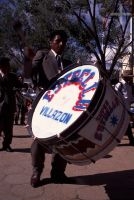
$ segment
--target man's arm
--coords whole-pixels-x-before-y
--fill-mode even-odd
[[[45,55],[43,51],[39,50],[38,50],[32,61],[32,69],[33,71],[36,67],[37,69],[41,64],[42,66],[42,63],[44,56]]]
[[[38,83],[36,82],[38,82],[37,78],[37,74],[39,73],[40,68],[41,68],[44,56],[44,52],[40,50],[38,50],[35,55],[32,61],[32,76],[31,74],[32,77],[31,78],[34,85],[36,87]]]

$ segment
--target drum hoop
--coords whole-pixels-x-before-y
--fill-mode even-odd
[[[103,98],[105,92],[105,88],[106,88],[104,83],[106,82],[105,78],[104,81],[102,80],[100,80],[99,84],[93,97],[92,98],[91,102],[86,111],[82,113],[76,121],[71,124],[68,128],[61,132],[59,137],[57,137],[57,135],[52,136],[47,138],[37,138],[38,140],[46,142],[46,145],[48,140],[49,140],[49,144],[51,143],[52,145],[58,143],[61,139],[62,141],[62,137],[66,138],[73,134],[77,132],[82,128],[84,127],[84,126],[87,122],[87,120],[91,119],[93,114],[94,114],[96,113],[99,106]],[[28,130],[30,134],[30,135],[34,135],[32,131],[32,119],[36,106],[40,100],[43,94],[48,90],[50,90],[55,86],[56,82],[56,81],[47,88],[49,89],[43,89],[38,95],[34,101],[33,100],[32,107],[35,109],[31,109],[28,116]],[[92,107],[91,109],[91,105],[92,103],[93,105],[97,95],[101,96],[100,95],[97,91],[101,89],[103,89],[102,95],[100,99],[99,100],[98,106],[96,106],[96,109],[93,111],[93,109]],[[63,70],[59,77],[58,75],[57,78],[62,76],[65,73],[73,69],[78,67],[70,66],[72,67],[67,67],[67,69]],[[76,130],[76,128],[78,124],[82,124]],[[89,112],[92,112],[92,110],[93,112],[92,115],[90,115],[89,117]],[[95,65],[94,67],[96,67]],[[103,81],[103,84],[102,82]]]
[[[55,135],[45,139],[46,138],[41,139],[43,138],[38,138],[38,140],[50,145],[57,145],[63,140],[62,138],[64,138],[64,140],[65,140],[70,137],[74,134],[75,134],[84,127],[87,122],[87,121],[91,120],[93,116],[97,111],[103,99],[105,92],[106,88],[106,84],[104,84],[103,84],[101,80],[99,87],[98,87],[96,92],[92,99],[92,103],[93,105],[96,100],[96,99],[99,101],[98,102],[94,111],[93,110],[89,104],[89,106],[85,112],[81,114],[81,116],[73,123],[72,123],[70,127],[69,127],[61,133],[59,137],[56,136],[58,135]],[[99,90],[102,89],[102,91],[100,99],[98,100],[99,99],[95,97],[97,96],[100,95],[97,91]],[[104,83],[107,81],[105,80],[104,80]],[[80,124],[79,128],[78,125],[78,124]],[[88,114],[91,113],[91,115]],[[50,140],[49,141],[49,142],[46,141]]]

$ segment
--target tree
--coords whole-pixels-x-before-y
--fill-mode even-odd
[[[88,52],[93,52],[99,64],[100,70],[104,72],[109,78],[112,73],[117,62],[121,57],[123,53],[128,51],[128,47],[133,43],[130,41],[130,37],[129,26],[131,15],[131,4],[126,1],[122,1],[118,0],[114,1],[108,0],[104,1],[98,0],[100,1],[94,0],[89,1],[87,0],[83,1],[83,3],[79,3],[79,1],[74,1],[64,0],[61,6],[65,9],[67,14],[69,11],[69,19],[71,14],[72,16],[71,20],[68,20],[68,28],[73,36],[86,48]],[[112,46],[116,48],[115,49],[110,68],[109,75],[106,70],[106,51],[108,46]],[[73,25],[76,28],[72,29]],[[120,13],[120,9],[123,11]],[[103,36],[103,42],[101,41]]]
[[[22,45],[19,38],[14,29],[14,23],[20,16],[25,22],[26,16],[24,12],[23,14],[24,9],[21,8],[25,5],[23,5],[16,0],[9,0],[8,2],[6,1],[1,2],[0,5],[0,11],[1,9],[0,16],[0,47],[2,55],[8,56],[9,57],[13,59],[13,63],[16,63],[16,66],[18,65],[18,67],[22,67],[23,63],[23,57]],[[17,66],[16,68],[15,66],[16,70],[17,70]]]
[[[0,34],[2,34],[2,38],[6,37],[9,51],[12,47],[22,50],[19,52],[23,53],[23,47],[22,43],[19,43],[19,38],[15,31],[12,27],[12,22],[17,20],[21,21],[22,27],[25,34],[25,41],[28,46],[37,47],[43,47],[47,48],[49,44],[48,41],[48,36],[51,31],[55,29],[65,29],[70,37],[68,48],[68,52],[74,52],[67,55],[75,55],[72,59],[76,59],[80,57],[86,59],[91,53],[95,55],[96,60],[99,64],[100,71],[104,73],[108,78],[111,75],[117,63],[120,59],[123,54],[128,52],[128,48],[131,44],[130,38],[129,27],[131,15],[131,5],[130,1],[122,0],[104,0],[106,1],[98,0],[85,0],[81,1],[77,0],[54,0],[37,0],[25,1],[9,0],[10,4],[8,4],[9,7],[3,6],[3,13],[7,13],[2,16],[1,25],[6,20],[7,24],[4,31],[0,31]],[[114,48],[110,65],[110,70],[108,74],[106,66],[107,60],[107,56],[106,56],[108,48]],[[10,21],[10,29],[12,32],[6,29],[9,25]],[[3,40],[0,42],[1,46],[5,46],[2,44]]]
[[[74,52],[74,47],[76,47],[75,53],[81,52],[78,56],[85,50],[88,54],[92,53],[94,54],[99,65],[101,71],[106,74],[106,76],[110,77],[118,61],[119,61],[123,54],[128,52],[128,47],[131,45],[129,28],[131,15],[131,6],[130,1],[122,0],[108,0],[104,1],[100,0],[85,0],[81,2],[77,0],[70,0],[60,1],[62,0],[52,1],[51,0],[47,1],[39,0],[41,1],[32,0],[31,5],[33,13],[37,13],[33,16],[34,20],[36,15],[37,24],[42,22],[44,25],[44,29],[46,34],[51,31],[55,28],[64,28],[70,35],[72,39],[70,41],[70,47],[71,45]],[[109,73],[107,73],[106,65],[107,61],[106,55],[108,47],[113,48],[113,54],[111,60]],[[43,16],[44,22],[42,20],[41,16]]]

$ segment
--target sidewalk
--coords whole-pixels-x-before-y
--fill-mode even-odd
[[[27,131],[25,127],[21,126],[14,126],[14,135],[12,147],[15,151],[11,153],[0,151],[0,200],[134,200],[134,147],[128,145],[128,140],[127,136],[124,136],[120,144],[104,158],[100,159],[94,164],[87,165],[83,166],[78,166],[69,164],[66,169],[66,175],[74,179],[76,183],[64,184],[57,184],[51,183],[50,179],[51,155],[46,155],[45,169],[42,175],[42,186],[35,189],[31,187],[30,183],[30,179],[32,171],[30,149],[31,144],[33,139],[29,136]],[[0,138],[0,149],[1,147],[2,138]]]

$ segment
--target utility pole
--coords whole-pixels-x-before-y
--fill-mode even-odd
[[[133,97],[134,95],[134,3],[132,2],[131,1],[132,7],[132,25],[131,23],[132,27],[131,31],[132,29],[132,60],[133,74]]]

